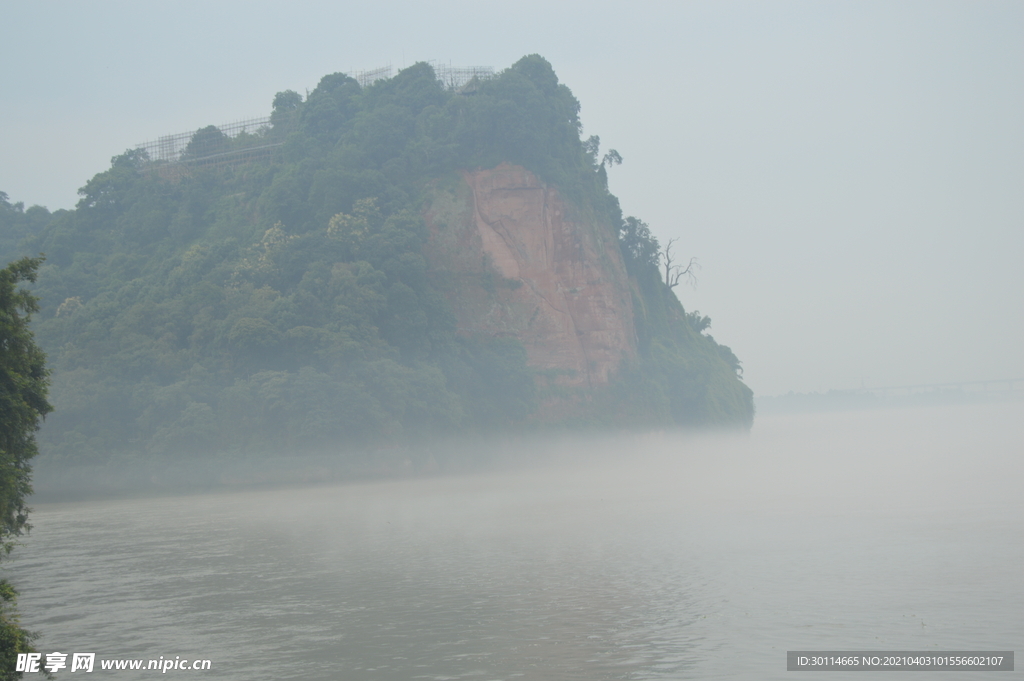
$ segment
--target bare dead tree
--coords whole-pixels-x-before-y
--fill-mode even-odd
[[[668,241],[665,247],[659,255],[665,269],[665,284],[671,289],[675,288],[680,282],[685,277],[691,287],[695,287],[697,282],[696,271],[700,269],[700,265],[696,257],[691,257],[686,267],[676,264],[671,252],[673,246],[677,239],[673,238]]]

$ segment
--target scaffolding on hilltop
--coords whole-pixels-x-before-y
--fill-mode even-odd
[[[282,143],[268,143],[266,135],[270,128],[270,116],[240,120],[216,126],[210,126],[194,131],[165,135],[154,140],[136,145],[136,149],[145,152],[151,168],[176,169],[174,175],[181,174],[186,167],[235,164],[264,159],[274,152]]]
[[[223,165],[241,163],[269,158],[282,142],[269,143],[267,134],[271,127],[271,116],[240,120],[216,126],[210,126],[198,130],[167,135],[136,145],[136,149],[144,152],[151,168],[157,168],[177,176],[196,166]],[[475,89],[475,83],[493,78],[495,74],[493,67],[485,66],[454,67],[450,64],[430,62],[436,78],[447,90],[470,95]],[[392,65],[363,71],[352,71],[351,76],[364,88],[382,80],[389,80],[393,74]]]
[[[365,88],[379,80],[389,80],[392,76],[392,67],[390,63],[388,65],[374,69],[363,71],[352,72],[350,75],[358,82],[361,88]]]
[[[461,91],[475,80],[487,80],[493,78],[495,74],[493,67],[485,66],[454,67],[449,64],[439,64],[430,62],[437,78],[448,90]]]
[[[433,61],[429,61],[437,79],[446,89],[460,91],[475,79],[482,80],[494,78],[494,67],[484,66],[453,67],[450,63],[446,64]],[[360,87],[364,88],[378,81],[390,79],[393,75],[392,65],[390,64],[374,69],[359,71],[352,71],[349,75],[359,83]]]

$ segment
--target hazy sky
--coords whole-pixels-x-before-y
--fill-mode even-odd
[[[697,290],[676,288],[685,306],[712,317],[712,334],[743,359],[748,384],[759,394],[1024,376],[1024,2],[722,2],[637,4],[588,2],[424,3],[250,2],[3,2],[4,34],[0,49],[5,84],[0,93],[0,187],[14,201],[70,209],[85,181],[125,149],[165,134],[267,114],[276,91],[313,89],[326,73],[406,65],[422,60],[505,68],[525,54],[541,53],[581,101],[585,135],[597,134],[626,159],[610,176],[625,212],[646,220],[662,241],[677,236],[679,257],[698,256],[703,267]]]

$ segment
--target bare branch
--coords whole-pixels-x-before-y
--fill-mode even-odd
[[[666,285],[671,289],[675,288],[680,282],[685,277],[691,287],[695,287],[697,282],[696,271],[700,269],[700,265],[697,257],[691,257],[686,267],[674,264],[674,259],[671,253],[672,246],[679,239],[673,238],[668,241],[664,249],[659,255],[663,262],[665,270],[664,276]]]

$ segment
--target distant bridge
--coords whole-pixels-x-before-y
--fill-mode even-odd
[[[954,392],[965,393],[1004,393],[1010,395],[1020,392],[1024,392],[1024,377],[1015,379],[998,379],[911,385],[853,389],[845,392],[865,394],[869,393],[878,395],[882,397],[895,397],[925,394],[950,393]]]

